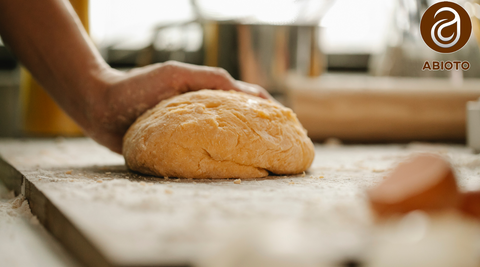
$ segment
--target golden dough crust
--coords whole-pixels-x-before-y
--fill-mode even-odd
[[[132,170],[151,175],[186,178],[255,178],[268,176],[268,171],[277,174],[298,174],[310,167],[314,157],[314,147],[292,110],[270,101],[242,93],[216,90],[201,90],[180,95],[163,101],[137,119],[127,132],[123,142],[123,152],[127,166]]]

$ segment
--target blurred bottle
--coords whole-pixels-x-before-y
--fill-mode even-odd
[[[22,98],[23,124],[24,133],[28,135],[41,136],[78,136],[82,135],[82,131],[77,125],[54,101],[41,86],[37,83],[26,69],[21,68],[21,83],[20,85]],[[88,14],[88,0],[69,0],[87,32],[89,31]]]

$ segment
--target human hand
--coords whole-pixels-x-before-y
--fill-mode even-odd
[[[242,92],[263,98],[273,100],[266,90],[259,86],[235,80],[224,69],[187,64],[173,61],[155,64],[125,72],[109,69],[99,75],[103,82],[91,99],[92,104],[86,112],[90,122],[90,127],[84,127],[86,134],[101,144],[118,153],[122,152],[122,140],[125,133],[137,117],[163,100],[183,93],[205,89],[232,90]]]
[[[175,62],[168,62],[135,69],[128,72],[121,72],[110,68],[94,45],[68,1],[49,0],[37,1],[22,0],[8,1],[0,1],[0,33],[3,42],[9,46],[22,63],[32,74],[36,80],[71,118],[75,120],[85,133],[101,144],[121,154],[123,135],[138,116],[162,100],[190,91],[205,89],[215,89],[240,91],[266,98],[270,98],[269,94],[263,89],[257,86],[236,81],[223,69],[197,66]]]

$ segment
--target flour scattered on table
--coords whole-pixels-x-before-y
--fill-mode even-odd
[[[479,168],[480,166],[480,159],[478,158],[476,159],[474,159],[470,161],[465,162],[464,165],[466,167],[472,169]]]
[[[32,215],[28,202],[23,195],[21,195],[14,197],[13,191],[8,192],[10,193],[0,195],[0,216],[2,216],[1,213],[5,213],[11,217],[22,217],[26,219],[33,224],[38,224],[38,220],[37,217]]]

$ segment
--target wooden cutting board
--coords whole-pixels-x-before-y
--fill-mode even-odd
[[[382,180],[391,167],[411,154],[421,151],[430,151],[450,157],[461,171],[459,175],[462,189],[480,189],[479,179],[472,179],[480,170],[480,159],[463,146],[447,146],[414,144],[402,145],[360,146],[316,145],[316,158],[310,170],[305,175],[287,176],[272,176],[261,179],[245,180],[238,184],[232,179],[166,179],[140,175],[127,170],[122,157],[85,138],[73,139],[18,140],[12,139],[0,139],[0,179],[17,193],[23,193],[29,201],[32,212],[39,220],[71,253],[88,266],[214,266],[223,257],[239,257],[238,255],[264,255],[278,252],[282,257],[291,256],[295,260],[314,259],[318,266],[329,266],[353,258],[363,259],[370,240],[368,234],[372,226],[372,220],[364,194],[365,189]],[[245,248],[256,248],[250,253]]]
[[[363,75],[327,74],[317,78],[307,78],[291,75],[285,80],[289,91],[289,103],[300,121],[307,130],[310,137],[315,140],[322,140],[333,137],[346,141],[363,142],[376,142],[385,141],[392,142],[417,140],[430,141],[464,142],[466,134],[466,102],[478,99],[480,95],[480,79],[466,79],[461,83],[454,84],[449,79],[438,78],[375,77]]]

